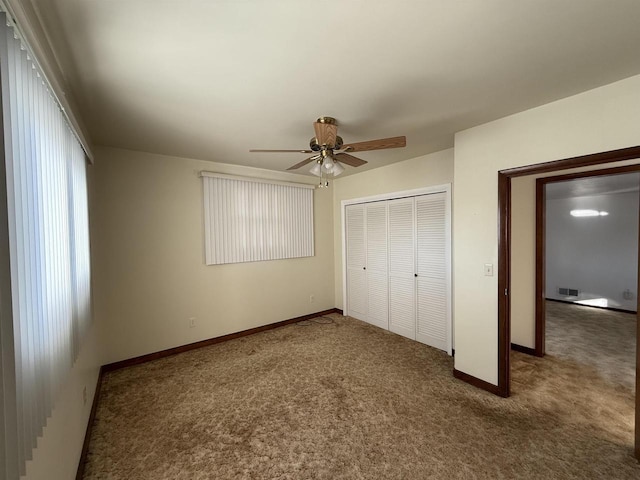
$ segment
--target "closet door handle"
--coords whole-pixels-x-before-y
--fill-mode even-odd
[[[418,277],[418,274],[416,273],[414,273],[414,277]]]
[[[366,267],[363,267],[363,270],[366,270]]]

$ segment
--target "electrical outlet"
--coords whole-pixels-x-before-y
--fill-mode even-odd
[[[194,328],[196,325],[196,321],[195,317],[191,317],[190,319],[189,317],[189,328]]]
[[[87,401],[87,390],[86,386],[84,386],[82,394],[83,400],[83,405],[86,405]]]
[[[315,297],[312,293],[309,297],[309,301],[310,303],[314,303],[315,299]]]

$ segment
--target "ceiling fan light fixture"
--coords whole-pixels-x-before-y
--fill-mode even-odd
[[[318,160],[310,170],[310,173],[316,176],[321,176],[321,162],[319,161]]]
[[[332,170],[332,173],[334,177],[339,175],[344,172],[345,168],[337,161],[335,161],[334,164],[334,166]]]
[[[322,153],[322,158],[323,160],[322,165],[323,169],[327,172],[332,172],[335,164],[330,152],[327,150],[323,150]]]
[[[325,171],[329,173],[333,171],[335,165],[333,161],[330,159],[328,159],[323,162],[323,167]]]

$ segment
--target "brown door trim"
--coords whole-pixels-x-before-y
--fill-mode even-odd
[[[545,280],[545,252],[546,246],[545,207],[546,203],[545,192],[545,186],[550,183],[555,183],[583,178],[630,173],[640,171],[640,165],[630,165],[626,166],[607,168],[583,172],[560,175],[536,179],[536,256],[535,327],[535,355],[542,357],[545,353],[545,311],[546,307],[545,300],[546,295]]]
[[[534,354],[539,357],[545,356],[545,330],[546,326],[545,319],[545,290],[546,268],[545,260],[546,250],[546,214],[545,207],[546,203],[545,184],[540,179],[536,179],[536,230],[535,287],[535,335]]]
[[[570,169],[575,168],[589,166],[634,159],[640,157],[640,146],[634,146],[621,149],[574,157],[558,160],[501,170],[500,173],[503,173],[511,178],[515,177],[531,175]]]
[[[498,237],[498,355],[498,394],[503,397],[508,397],[510,393],[510,346],[511,342],[510,325],[510,289],[511,226],[511,177],[499,171],[498,180],[498,202],[499,206]]]
[[[639,285],[637,295],[637,322],[636,353],[636,381],[635,404],[635,446],[634,451],[636,459],[640,460],[640,375],[637,373],[640,372],[640,229],[639,227],[638,256],[638,283]],[[640,224],[640,211],[639,213],[639,226]]]
[[[510,339],[510,302],[509,298],[510,276],[510,243],[511,179],[515,177],[544,173],[579,167],[596,165],[640,158],[640,146],[635,146],[622,149],[592,154],[498,171],[498,294],[497,298],[498,308],[498,390],[501,396],[508,396],[510,392],[510,359],[509,355]],[[636,415],[636,436],[640,427],[640,415]],[[639,411],[640,395],[636,395],[636,410]],[[635,443],[637,454],[640,447],[639,441]]]

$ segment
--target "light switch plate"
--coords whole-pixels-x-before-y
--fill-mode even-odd
[[[487,276],[493,276],[493,264],[487,263],[488,264],[484,264],[484,275]]]

